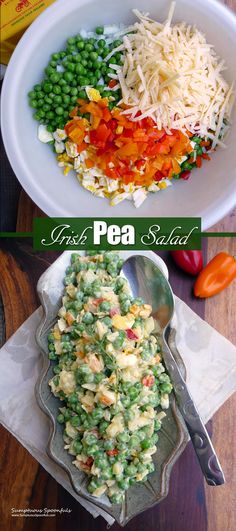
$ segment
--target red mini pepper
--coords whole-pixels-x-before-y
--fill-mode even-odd
[[[183,270],[189,274],[195,276],[202,270],[203,266],[203,258],[202,251],[198,250],[176,250],[178,251],[173,251],[172,250],[171,255],[176,264]]]
[[[227,287],[236,276],[236,261],[234,257],[229,254],[225,252],[221,252],[214,257],[206,266],[201,272],[198,277],[194,286],[194,293],[196,297],[205,298],[210,297],[217,294]]]
[[[106,452],[108,456],[115,456],[119,454],[119,453],[118,449],[114,448],[116,449],[109,450]]]

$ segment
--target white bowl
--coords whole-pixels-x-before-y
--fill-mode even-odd
[[[227,214],[236,205],[236,165],[235,148],[236,126],[235,111],[231,131],[227,141],[227,150],[218,149],[209,163],[205,163],[200,171],[196,170],[188,182],[180,180],[166,190],[157,194],[151,194],[139,209],[135,209],[131,202],[126,201],[115,207],[109,206],[108,200],[94,197],[80,186],[72,171],[66,178],[62,173],[49,147],[40,143],[37,138],[37,125],[32,116],[32,111],[28,105],[27,94],[34,84],[41,81],[42,72],[47,64],[51,53],[63,48],[68,37],[78,33],[81,28],[93,29],[98,25],[114,23],[130,23],[133,19],[132,8],[148,11],[154,18],[162,20],[166,18],[169,5],[168,0],[129,0],[123,1],[97,0],[59,0],[51,6],[34,22],[23,36],[14,53],[7,69],[2,92],[2,122],[3,138],[12,167],[23,187],[39,207],[50,216],[111,217],[136,217],[197,216],[202,217],[203,229],[207,229]],[[228,81],[232,81],[236,70],[236,18],[232,12],[215,0],[177,0],[174,22],[183,20],[195,25],[205,33],[209,42],[215,45],[217,53],[226,61],[228,68],[225,74]]]

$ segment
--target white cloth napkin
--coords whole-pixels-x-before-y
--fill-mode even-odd
[[[57,481],[72,495],[95,517],[102,515],[110,525],[114,522],[113,518],[104,511],[96,507],[91,503],[84,500],[73,491],[67,474],[47,456],[46,449],[49,432],[48,419],[39,408],[36,402],[34,391],[35,384],[39,375],[41,366],[41,356],[35,341],[35,331],[40,322],[42,315],[42,309],[38,308],[33,314],[6,343],[0,351],[0,421]],[[184,302],[176,297],[176,311],[173,324],[177,331],[176,344],[185,364],[187,372],[187,384],[205,424],[236,389],[236,347],[195,314]]]

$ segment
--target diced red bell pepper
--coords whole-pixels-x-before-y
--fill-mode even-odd
[[[180,174],[180,178],[184,180],[188,180],[191,174],[191,171],[189,170],[187,170],[185,171]]]
[[[119,315],[120,313],[119,309],[117,308],[112,308],[109,313],[110,317],[112,317],[116,315]]]
[[[155,182],[156,180],[157,182],[161,181],[164,176],[163,175],[161,172],[161,171],[158,170],[155,174],[153,178]]]
[[[114,456],[119,454],[119,450],[117,449],[113,449],[111,450],[107,450],[106,452],[108,456]]]
[[[152,387],[150,386],[154,385],[155,381],[155,377],[152,375],[148,375],[146,376],[142,379],[142,381],[143,385],[147,387]]]
[[[127,338],[131,340],[135,340],[135,342],[138,338],[138,337],[134,330],[131,329],[127,329],[126,332]]]

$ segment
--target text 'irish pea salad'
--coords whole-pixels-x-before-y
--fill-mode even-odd
[[[176,2],[172,2],[167,19],[163,24],[152,19],[147,15],[134,10],[137,20],[131,27],[111,26],[97,27],[94,32],[83,30],[68,39],[66,49],[51,56],[43,81],[29,92],[29,104],[35,109],[34,118],[39,121],[38,138],[45,143],[51,143],[56,154],[59,166],[63,167],[65,176],[73,169],[81,185],[97,197],[108,198],[113,206],[126,199],[133,201],[138,208],[150,193],[158,192],[172,184],[175,179],[188,179],[193,168],[201,168],[203,162],[210,159],[210,153],[218,146],[224,147],[224,138],[230,125],[230,117],[234,99],[233,86],[228,84],[221,74],[225,69],[224,62],[217,57],[213,46],[208,44],[204,35],[194,26],[190,26],[185,23],[171,24]]]
[[[64,425],[64,435],[65,449],[73,456],[73,464],[88,475],[87,490],[95,497],[106,495],[112,503],[121,503],[128,488],[136,483],[145,482],[154,468],[152,457],[158,450],[158,434],[166,415],[163,410],[168,409],[172,385],[162,363],[161,343],[158,337],[152,333],[154,329],[154,321],[151,315],[152,308],[141,299],[132,298],[127,280],[119,276],[123,261],[116,252],[88,252],[88,256],[71,255],[71,265],[66,269],[65,288],[57,321],[49,336],[49,357],[54,365],[54,375],[50,382],[51,391],[63,402],[57,420]]]

